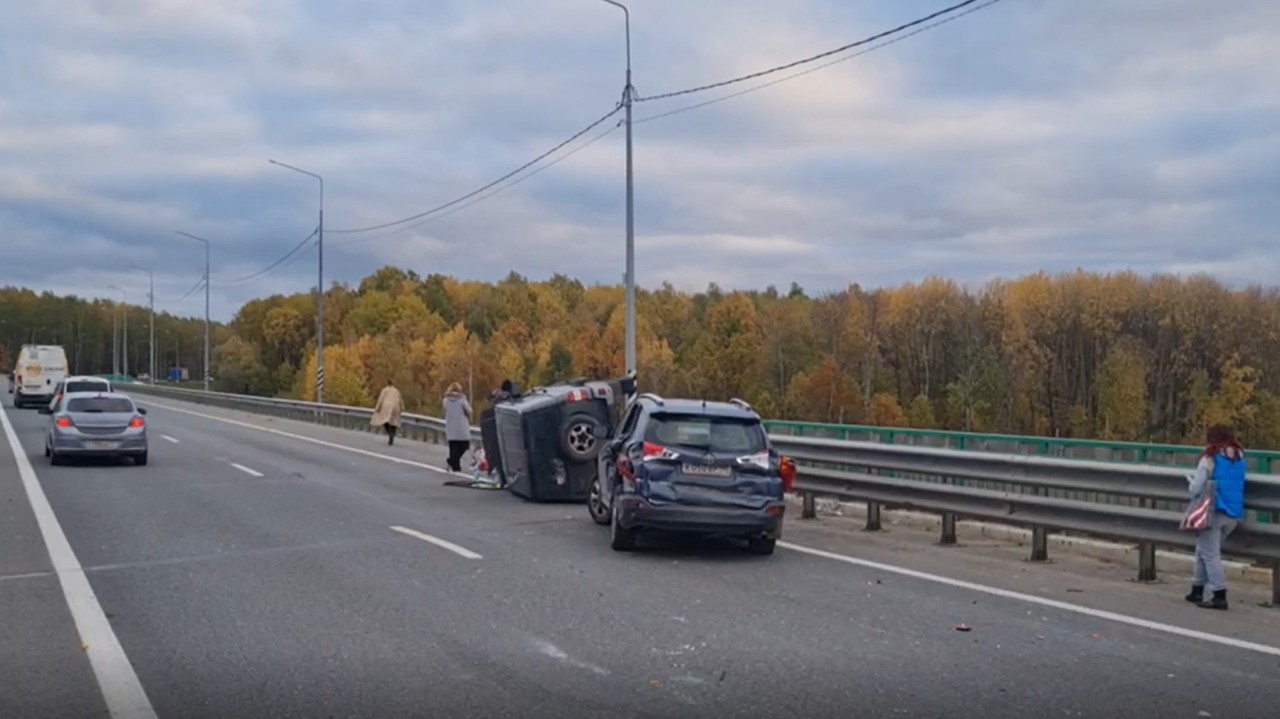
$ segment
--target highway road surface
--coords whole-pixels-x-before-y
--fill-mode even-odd
[[[1206,612],[1182,602],[1183,584],[1138,586],[1125,578],[1072,574],[1069,563],[1037,567],[960,547],[943,549],[791,518],[784,547],[772,558],[753,557],[732,544],[665,541],[634,554],[615,553],[581,506],[529,505],[506,493],[445,486],[440,449],[419,443],[387,444],[375,436],[142,397],[150,411],[151,461],[145,468],[105,462],[52,468],[42,455],[43,416],[5,406],[0,456],[0,717],[490,717],[1117,717],[1278,717],[1280,709],[1280,610],[1258,608],[1247,591],[1229,613]]]

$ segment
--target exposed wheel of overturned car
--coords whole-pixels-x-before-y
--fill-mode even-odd
[[[594,461],[599,453],[600,447],[597,437],[605,431],[605,426],[599,419],[592,415],[584,413],[575,413],[567,418],[560,428],[560,442],[562,451],[568,460],[575,463],[584,463]]]

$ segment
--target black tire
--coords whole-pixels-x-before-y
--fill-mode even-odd
[[[49,457],[51,456],[51,452],[50,448],[48,444],[47,443],[44,449],[44,455],[45,457]]]
[[[61,466],[65,464],[65,459],[60,455],[55,452],[51,451],[49,455],[50,464],[54,466]]]
[[[612,520],[610,524],[611,530],[611,548],[616,551],[625,552],[631,551],[635,549],[637,532],[635,528],[624,528],[617,520],[617,512],[615,511],[611,513]]]
[[[611,512],[609,507],[604,505],[602,497],[601,486],[601,480],[598,476],[592,480],[589,489],[587,506],[590,517],[597,525],[606,526],[610,524],[611,520]]]
[[[24,404],[21,392],[16,392],[14,398],[13,405],[15,409],[24,409]]]
[[[135,466],[140,467],[147,466],[148,462],[148,452],[143,452],[132,456]]]
[[[770,537],[753,537],[748,539],[748,551],[752,554],[762,556],[769,556],[775,554],[777,539]]]
[[[604,426],[600,420],[588,413],[576,413],[567,418],[561,427],[559,433],[561,450],[566,458],[571,462],[580,464],[595,461],[601,449],[601,443],[596,435],[603,434]]]

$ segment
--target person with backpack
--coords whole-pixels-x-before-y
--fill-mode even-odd
[[[1225,569],[1221,555],[1222,543],[1245,517],[1245,503],[1246,463],[1243,449],[1231,428],[1221,425],[1213,425],[1206,432],[1207,445],[1199,460],[1195,473],[1189,477],[1192,505],[1183,526],[1201,510],[1205,516],[1196,522],[1195,570],[1191,592],[1184,598],[1204,609],[1228,610]],[[1213,596],[1205,599],[1206,587]]]

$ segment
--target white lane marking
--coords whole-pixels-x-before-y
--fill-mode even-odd
[[[232,467],[253,477],[263,477],[264,474],[240,464],[234,463],[230,463]]]
[[[468,559],[482,559],[482,555],[460,546],[442,539],[400,526],[391,526],[390,529],[397,532],[428,542],[448,550]]]
[[[178,439],[171,436],[162,434],[160,435],[162,439],[170,443],[176,444],[180,443]]]
[[[158,403],[149,403],[149,405],[176,412],[245,428],[260,432],[265,432],[318,445],[397,463],[403,465],[416,467],[451,476],[464,476],[446,469],[403,458],[365,450],[268,427],[193,411]]]
[[[779,546],[795,551],[848,564],[865,567],[931,582],[1042,606],[1182,637],[1280,657],[1280,648],[1200,631],[1061,601],[942,576],[780,541]]]
[[[4,410],[0,407],[0,420],[14,456],[27,497],[34,514],[69,609],[112,719],[154,719],[156,714],[132,666],[110,624],[42,489],[36,474]]]

